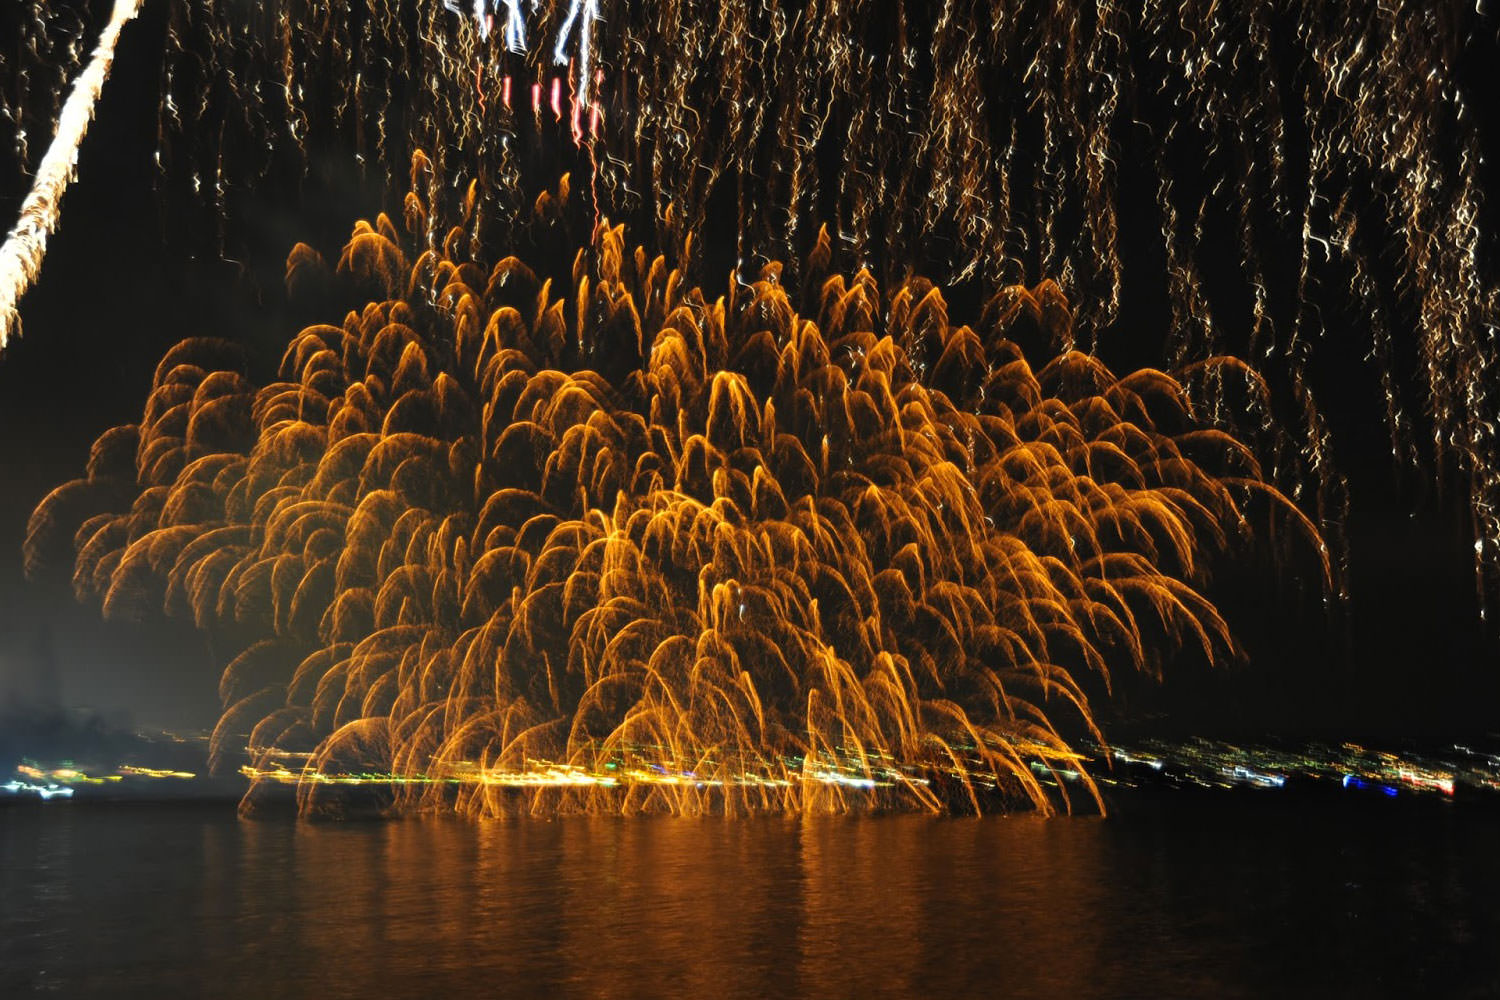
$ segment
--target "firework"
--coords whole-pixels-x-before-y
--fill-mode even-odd
[[[90,63],[74,83],[70,96],[62,107],[54,139],[43,158],[30,191],[21,206],[19,218],[0,250],[0,350],[19,326],[17,303],[40,273],[49,235],[57,228],[62,198],[72,179],[80,145],[93,118],[95,105],[110,70],[121,29],[137,15],[142,0],[116,0],[109,21],[101,34]]]
[[[252,385],[225,344],[190,340],[163,358],[140,424],[109,430],[95,445],[86,477],[56,489],[33,514],[27,548],[34,565],[71,536],[77,589],[115,617],[167,609],[244,646],[221,676],[220,752],[248,733],[256,777],[300,779],[307,805],[341,776],[380,773],[404,806],[449,806],[484,815],[517,810],[803,811],[1067,804],[1047,783],[1066,771],[1094,796],[1065,732],[1095,733],[1086,689],[1106,690],[1112,669],[1160,670],[1163,657],[1188,646],[1214,661],[1234,648],[1225,623],[1200,590],[1208,558],[1248,531],[1250,507],[1314,529],[1264,478],[1248,448],[1204,424],[1181,384],[1152,369],[1117,378],[1093,357],[1066,351],[1034,371],[1012,337],[1066,340],[1072,315],[1055,285],[1006,288],[989,302],[977,327],[950,324],[941,291],[919,278],[885,290],[868,271],[839,275],[826,232],[790,288],[778,263],[713,300],[606,222],[570,254],[567,184],[536,202],[535,270],[512,255],[486,267],[461,226],[429,248],[430,205],[408,194],[401,228],[385,217],[357,226],[334,271],[355,306],[340,326],[312,325],[289,343],[277,382]],[[330,269],[300,244],[288,258],[288,282],[301,295]],[[413,167],[414,191],[446,190],[422,156]],[[483,194],[471,184],[462,204],[471,224]]]

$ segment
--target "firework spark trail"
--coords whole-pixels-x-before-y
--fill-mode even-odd
[[[568,13],[559,31],[553,54],[554,63],[565,67],[569,62],[567,47],[576,25],[577,30],[578,66],[577,106],[591,107],[590,94],[592,83],[591,65],[593,25],[599,18],[599,0],[571,0]]]
[[[501,6],[505,7],[503,35],[506,48],[512,52],[523,55],[527,54],[526,23],[521,0],[491,0],[487,7],[485,0],[474,0],[470,14],[479,32],[481,40],[487,40],[495,14]],[[462,15],[464,11],[457,0],[443,0],[444,8]],[[532,9],[536,8],[537,0],[532,0]]]
[[[33,186],[22,204],[19,218],[0,250],[0,349],[4,348],[9,338],[19,332],[19,300],[40,275],[48,238],[57,228],[63,195],[73,178],[79,148],[93,118],[95,106],[110,71],[121,29],[137,15],[143,0],[116,0],[111,18],[102,31],[90,62],[80,75],[60,113],[55,136],[41,162]]]

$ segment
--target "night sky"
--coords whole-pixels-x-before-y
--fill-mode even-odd
[[[362,178],[351,151],[314,158],[309,177],[296,185],[274,180],[236,201],[228,260],[218,257],[212,214],[157,190],[153,161],[157,131],[162,5],[149,5],[140,22],[127,28],[39,282],[21,303],[24,332],[0,361],[0,705],[90,707],[125,723],[175,728],[210,727],[218,714],[216,652],[186,624],[161,621],[102,623],[96,610],[74,603],[67,580],[70,566],[55,566],[31,582],[23,576],[21,550],[28,515],[50,488],[82,473],[90,442],[108,427],[137,419],[162,351],[186,336],[213,334],[246,344],[257,375],[273,371],[283,343],[307,318],[292,314],[278,283],[286,252],[298,239],[334,253],[353,222],[384,208],[379,179]],[[1353,501],[1348,532],[1352,604],[1325,612],[1315,586],[1291,570],[1249,566],[1222,571],[1215,591],[1250,659],[1217,671],[1187,663],[1161,687],[1131,683],[1104,715],[1179,732],[1261,732],[1332,737],[1467,735],[1490,726],[1498,692],[1495,639],[1480,626],[1470,555],[1473,543],[1461,489],[1395,470],[1389,455],[1376,370],[1333,332],[1317,349],[1313,363]],[[8,226],[28,186],[16,163],[0,160],[0,217]],[[1128,303],[1126,328],[1162,322],[1156,303]],[[1126,268],[1151,266],[1150,250],[1123,233]]]
[[[335,251],[354,220],[382,209],[378,190],[362,180],[353,159],[323,166],[340,181],[322,185],[314,174],[298,189],[271,188],[246,195],[236,214],[236,244],[247,249],[244,263],[219,256],[216,222],[159,192],[155,165],[160,63],[164,8],[153,3],[126,30],[64,206],[64,221],[51,242],[43,275],[22,303],[23,334],[0,359],[0,467],[5,471],[0,508],[0,701],[93,708],[123,724],[192,729],[211,727],[218,716],[218,661],[204,638],[181,621],[103,622],[97,610],[74,602],[66,564],[27,581],[21,554],[29,512],[51,488],[81,474],[93,439],[110,426],[139,420],[155,367],[166,349],[187,336],[220,336],[250,345],[261,376],[273,374],[284,338],[301,326],[288,313],[279,278],[286,253],[298,239]],[[9,225],[29,185],[8,156],[0,174],[0,213]]]

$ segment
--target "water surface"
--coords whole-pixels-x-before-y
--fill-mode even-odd
[[[1106,820],[1074,818],[719,820],[589,818],[479,823],[440,819],[334,824],[286,820],[242,821],[225,805],[53,805],[0,809],[0,995],[302,997],[457,995],[563,997],[1245,996],[1500,993],[1498,818],[1489,813],[1325,801],[1287,805],[1263,798],[1145,805]]]

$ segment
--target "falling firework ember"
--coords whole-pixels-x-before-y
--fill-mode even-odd
[[[402,233],[385,217],[357,228],[337,265],[338,280],[377,299],[348,313],[342,326],[310,326],[290,342],[278,381],[254,387],[233,363],[227,344],[190,340],[164,357],[141,423],[104,433],[95,446],[86,478],[60,487],[38,506],[27,551],[34,561],[71,535],[76,549],[76,586],[113,616],[163,606],[221,635],[271,636],[249,644],[224,672],[219,740],[245,730],[265,776],[295,752],[310,800],[332,775],[376,772],[392,776],[406,805],[447,803],[480,814],[528,810],[817,811],[874,807],[978,809],[1007,802],[1056,807],[1041,776],[1077,771],[1063,732],[1093,730],[1085,686],[1114,667],[1156,671],[1172,649],[1193,647],[1211,660],[1233,647],[1215,608],[1200,593],[1205,560],[1248,531],[1250,510],[1314,530],[1262,477],[1253,456],[1225,433],[1205,428],[1187,394],[1171,377],[1151,370],[1116,378],[1094,358],[1068,351],[1034,372],[1011,337],[1027,327],[1066,340],[1068,306],[1053,285],[1004,289],[974,328],[950,324],[941,292],[918,278],[883,291],[868,271],[833,271],[834,249],[825,234],[800,272],[799,292],[781,284],[782,267],[711,301],[662,258],[627,250],[623,228],[600,224],[566,279],[545,278],[511,255],[489,268],[468,257],[469,233],[455,228],[438,249],[425,248],[429,207],[408,196]],[[567,186],[537,203],[538,242],[559,239]],[[302,292],[325,270],[321,257],[299,245],[288,260],[288,282]],[[538,261],[566,276],[569,255],[540,249]],[[414,187],[430,190],[432,165],[414,164]]]

